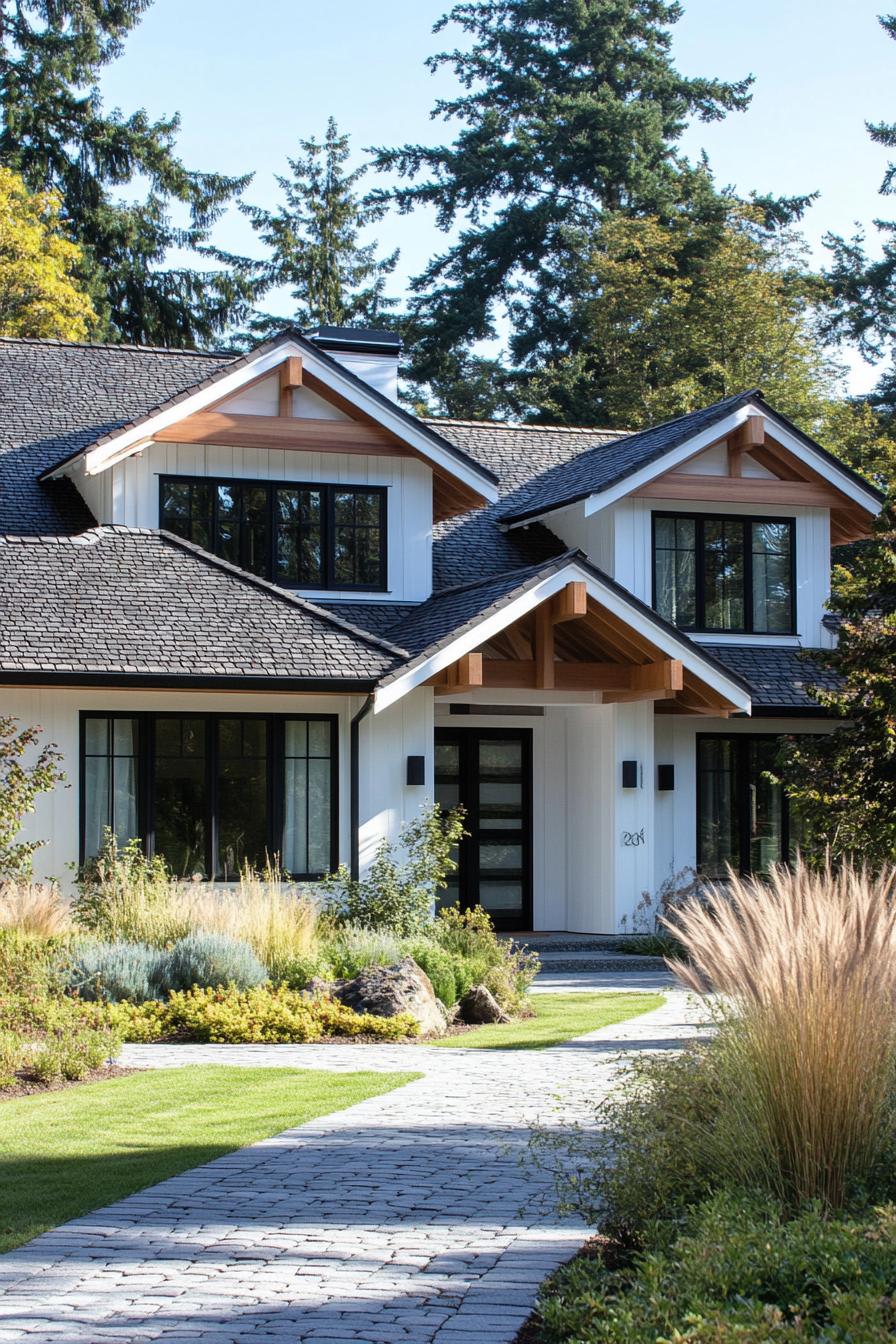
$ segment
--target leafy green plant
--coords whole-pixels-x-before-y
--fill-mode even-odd
[[[332,935],[324,940],[325,955],[336,977],[352,978],[368,966],[396,964],[406,953],[406,942],[388,929],[372,928],[361,924],[347,923],[335,928]]]
[[[26,1053],[25,1044],[17,1033],[0,1028],[0,1089],[9,1087],[15,1084],[18,1072],[22,1069]]]
[[[268,978],[265,969],[248,943],[221,934],[193,933],[178,941],[162,960],[155,973],[157,986],[168,991],[186,990],[195,986],[200,988],[232,985],[239,989],[249,989],[264,982]]]
[[[580,1257],[558,1272],[543,1288],[537,1310],[539,1344],[656,1344],[656,1340],[675,1340],[683,1344],[805,1344],[812,1341],[852,1341],[856,1344],[885,1344],[896,1328],[896,1301],[893,1296],[893,1262],[896,1251],[896,1211],[891,1207],[869,1211],[856,1218],[832,1218],[815,1205],[788,1219],[781,1207],[762,1199],[720,1194],[690,1212],[681,1232],[635,1257],[627,1256],[611,1244],[591,1257]]]
[[[442,947],[434,939],[418,939],[411,944],[409,950],[411,955],[431,981],[434,992],[446,1008],[451,1008],[458,1000],[458,974],[460,959]]]
[[[404,1013],[388,1018],[356,1013],[338,1002],[327,998],[312,998],[282,986],[266,985],[242,991],[235,988],[197,989],[173,993],[165,1003],[126,1004],[110,1005],[107,1012],[109,1022],[130,1041],[175,1039],[222,1043],[290,1043],[314,1041],[341,1036],[368,1036],[384,1040],[395,1040],[419,1034],[417,1020]]]
[[[189,933],[191,929],[180,885],[171,875],[162,856],[146,857],[139,839],[120,844],[111,830],[107,829],[100,854],[84,865],[77,878],[77,894],[72,907],[73,918],[82,929],[108,941],[142,942],[156,947],[164,947]]]
[[[459,998],[474,984],[483,983],[489,988],[503,1008],[511,1013],[519,1011],[526,993],[541,966],[538,956],[509,939],[499,938],[487,911],[481,905],[463,911],[456,907],[442,909],[434,923],[431,937],[453,957],[456,991]]]
[[[34,811],[36,801],[40,794],[51,791],[65,778],[58,765],[63,756],[54,745],[40,745],[40,727],[19,727],[16,718],[0,715],[0,878],[24,879],[30,874],[33,856],[43,841],[21,841],[17,839],[26,815]],[[29,760],[34,750],[38,754]]]
[[[82,1025],[60,1030],[47,1037],[29,1056],[27,1068],[40,1082],[48,1083],[61,1079],[75,1081],[97,1068],[118,1051],[120,1039],[107,1028]]]
[[[437,803],[403,825],[398,845],[383,840],[366,874],[356,881],[344,864],[322,884],[327,897],[327,912],[336,922],[357,924],[376,929],[387,929],[402,937],[412,936],[432,925],[436,895],[457,865],[454,852],[463,834],[463,808],[456,808],[445,814]]]

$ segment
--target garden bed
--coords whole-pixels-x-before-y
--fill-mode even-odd
[[[115,1064],[109,1064],[87,1071],[81,1078],[69,1079],[59,1077],[47,1080],[42,1080],[26,1071],[16,1074],[14,1082],[6,1086],[0,1086],[0,1102],[52,1092],[61,1091],[88,1083],[100,1082],[132,1074],[136,1070]]]

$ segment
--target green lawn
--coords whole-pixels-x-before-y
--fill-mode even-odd
[[[521,1049],[551,1046],[650,1011],[660,1006],[665,998],[662,994],[629,992],[619,993],[602,992],[580,993],[565,994],[539,994],[531,996],[530,1001],[536,1016],[504,1024],[487,1025],[461,1035],[425,1042],[432,1045],[490,1049]]]
[[[291,1127],[389,1091],[421,1075],[413,1073],[329,1073],[325,1071],[209,1065],[143,1072],[69,1089],[0,1102],[0,1251],[9,1250],[46,1230],[190,1168]]]

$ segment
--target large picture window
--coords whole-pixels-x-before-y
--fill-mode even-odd
[[[794,520],[657,513],[653,514],[654,608],[679,628],[700,631],[788,634],[795,632],[794,573]]]
[[[217,480],[185,477],[162,477],[160,484],[160,526],[249,571],[288,587],[360,591],[385,591],[387,587],[386,542],[386,487],[353,487]]]
[[[724,877],[727,864],[741,873],[765,873],[773,863],[792,862],[800,841],[800,827],[781,785],[773,779],[780,742],[779,737],[748,734],[727,735],[709,734],[697,736],[697,854],[699,871],[712,878]]]
[[[247,862],[257,870],[276,857],[286,872],[297,878],[315,878],[333,870],[337,863],[337,720],[332,716],[292,716],[181,714],[118,715],[86,713],[81,716],[81,861],[99,853],[107,827],[121,843],[140,838],[146,853],[162,855],[176,876],[234,880]]]

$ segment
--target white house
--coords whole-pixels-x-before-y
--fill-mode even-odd
[[[49,842],[37,854],[38,873],[67,880],[71,866],[95,851],[106,825],[164,855],[177,873],[227,880],[244,861],[275,852],[295,877],[312,879],[344,860],[363,871],[378,845],[431,798],[469,810],[458,879],[447,899],[486,905],[501,928],[614,932],[646,892],[683,867],[761,869],[794,845],[786,803],[764,774],[779,735],[830,726],[804,687],[828,676],[799,655],[835,638],[824,617],[832,545],[866,535],[881,502],[878,493],[750,391],[642,433],[418,419],[397,405],[398,341],[387,331],[324,328],[308,336],[289,329],[244,356],[22,340],[0,341],[0,696],[1,712],[40,726],[62,751],[68,783],[40,801],[28,834]]]

